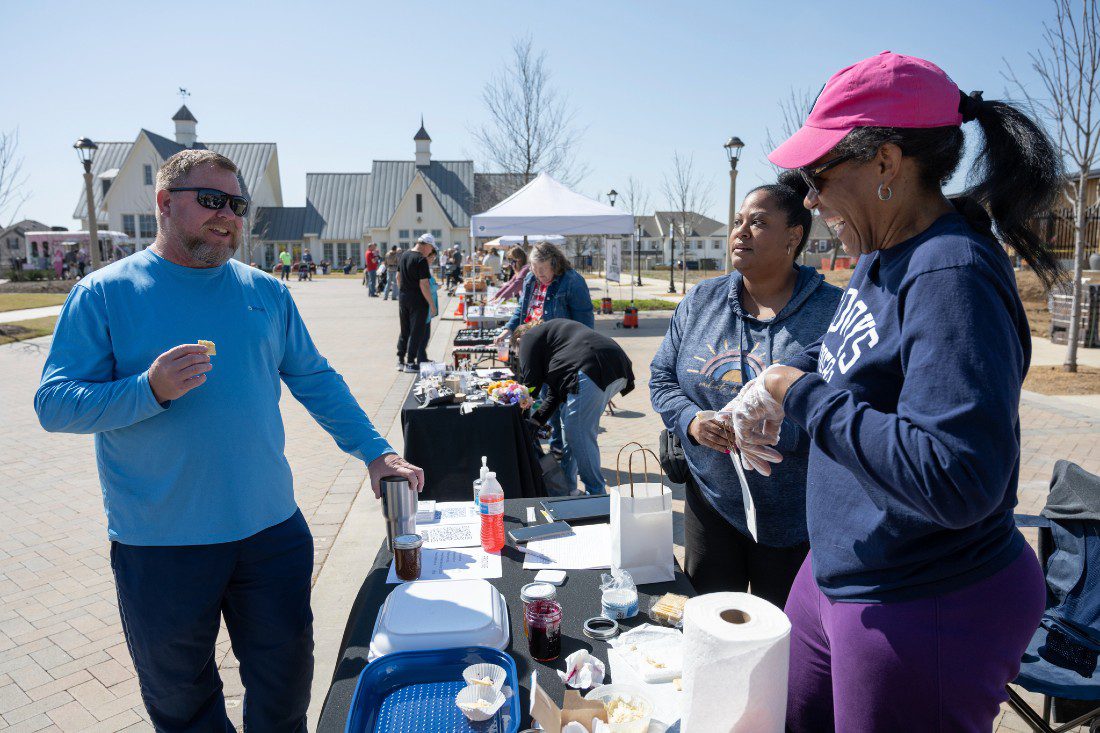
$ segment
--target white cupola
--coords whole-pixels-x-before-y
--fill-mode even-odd
[[[420,129],[413,138],[415,142],[415,165],[418,167],[426,167],[430,165],[431,158],[430,147],[431,138],[426,131],[422,116]]]
[[[172,118],[175,124],[175,139],[177,143],[189,148],[193,147],[197,141],[197,134],[196,129],[197,121],[186,105],[183,105]]]

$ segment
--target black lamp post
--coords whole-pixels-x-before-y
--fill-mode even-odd
[[[727,241],[724,248],[725,252],[724,259],[724,271],[727,275],[730,270],[730,264],[729,237],[732,233],[736,207],[736,202],[735,198],[736,186],[737,164],[745,143],[737,136],[730,138],[724,145],[730,165],[730,188],[728,214]]]
[[[82,137],[73,145],[84,168],[84,174],[87,212],[89,229],[89,251],[91,272],[99,269],[101,261],[98,237],[98,230],[97,213],[94,200],[93,179],[91,168],[95,153],[98,147],[90,138]]]

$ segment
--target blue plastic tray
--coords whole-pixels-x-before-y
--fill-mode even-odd
[[[473,646],[459,648],[396,652],[371,662],[360,674],[344,733],[518,733],[520,718],[518,674],[514,661],[505,653],[488,647]],[[466,667],[481,663],[492,663],[506,669],[507,677],[502,690],[507,700],[493,719],[478,723],[468,721],[454,702],[456,696],[466,685],[461,674]]]

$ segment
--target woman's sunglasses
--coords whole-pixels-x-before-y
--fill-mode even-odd
[[[196,192],[196,199],[198,204],[205,208],[216,211],[221,210],[228,203],[231,211],[237,216],[243,218],[248,214],[250,200],[242,196],[233,195],[217,189],[201,187],[175,187],[166,189],[170,192],[181,192],[192,191]]]
[[[854,153],[848,153],[839,156],[816,167],[802,167],[797,169],[799,173],[808,186],[815,195],[819,196],[824,186],[824,181],[821,180],[820,176],[827,171],[853,158]]]

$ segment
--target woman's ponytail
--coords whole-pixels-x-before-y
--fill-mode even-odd
[[[988,211],[1000,241],[1010,246],[1021,256],[1048,287],[1053,286],[1061,276],[1061,269],[1052,251],[1028,226],[1029,220],[1050,210],[1065,183],[1059,151],[1041,127],[1017,108],[1005,102],[975,100],[971,98],[973,117],[981,127],[984,139],[974,167],[970,172],[968,189],[965,195],[983,205]]]

